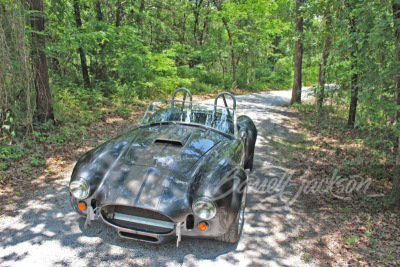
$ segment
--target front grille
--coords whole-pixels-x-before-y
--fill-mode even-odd
[[[143,232],[155,234],[167,234],[172,232],[174,227],[174,222],[167,216],[161,213],[156,211],[133,207],[118,205],[109,205],[102,207],[101,212],[104,219],[110,223],[114,225],[119,227]]]

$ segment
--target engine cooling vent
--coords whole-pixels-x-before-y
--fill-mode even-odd
[[[167,234],[172,232],[174,228],[174,222],[167,216],[157,211],[133,207],[118,205],[109,205],[102,207],[101,212],[104,219],[111,224],[121,228],[124,228],[147,233],[156,234]]]

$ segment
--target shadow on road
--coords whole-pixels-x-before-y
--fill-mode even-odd
[[[267,94],[257,93],[238,97],[239,114],[245,114],[254,119],[259,131],[254,165],[255,171],[250,175],[249,182],[253,188],[249,189],[244,231],[239,244],[228,244],[212,240],[193,239],[183,238],[178,249],[175,242],[157,245],[119,238],[114,229],[96,220],[87,230],[83,228],[85,218],[80,218],[72,209],[69,202],[68,182],[70,170],[63,180],[58,180],[37,187],[36,192],[20,202],[18,210],[9,215],[0,216],[0,248],[0,260],[2,266],[22,265],[31,266],[35,265],[50,266],[95,266],[102,265],[113,266],[146,265],[164,265],[168,263],[175,265],[218,265],[223,264],[261,266],[272,265],[285,266],[304,265],[300,252],[294,242],[299,234],[296,222],[298,220],[293,210],[300,209],[302,205],[286,206],[275,190],[270,191],[260,190],[260,183],[268,187],[269,181],[284,179],[284,170],[277,168],[277,153],[270,140],[290,135],[295,139],[297,134],[283,123],[293,115],[287,109],[270,105],[277,102],[280,106],[287,97],[276,95],[274,100]]]

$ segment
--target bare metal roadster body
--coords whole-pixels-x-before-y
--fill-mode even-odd
[[[85,228],[92,220],[98,219],[115,228],[121,237],[156,243],[176,238],[178,244],[182,236],[213,238],[227,242],[237,242],[243,227],[247,188],[247,169],[252,170],[257,130],[252,120],[246,116],[236,116],[236,99],[231,93],[218,94],[213,105],[192,102],[192,96],[188,90],[181,88],[174,92],[172,100],[155,101],[151,102],[140,126],[112,139],[83,155],[78,161],[72,174],[70,185],[71,205],[78,213],[86,218]],[[184,100],[175,100],[175,96],[178,91],[184,91]],[[233,107],[228,107],[225,96],[230,96],[233,101]],[[223,107],[216,104],[221,97],[224,103]],[[188,93],[191,100],[185,100]]]

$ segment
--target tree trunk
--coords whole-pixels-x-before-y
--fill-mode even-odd
[[[233,47],[233,40],[231,32],[229,28],[228,23],[224,17],[223,16],[222,21],[225,27],[229,38],[229,42],[231,49],[231,57],[232,71],[234,84],[233,85],[235,89],[237,85],[236,64],[235,55]],[[215,0],[213,0],[214,4],[218,11],[222,11],[222,0],[219,1]]]
[[[328,31],[324,45],[323,51],[322,53],[318,79],[317,98],[317,112],[320,112],[322,108],[323,103],[325,96],[324,88],[325,84],[325,75],[326,71],[325,68],[327,64],[327,60],[329,55],[329,50],[331,43],[331,38]],[[326,30],[329,31],[332,21],[331,15],[327,17],[326,26]]]
[[[201,47],[203,45],[205,32],[207,28],[208,18],[209,11],[208,11],[205,18],[204,18],[202,30],[200,36],[200,43]],[[207,7],[208,9],[208,4]]]
[[[120,27],[121,20],[122,14],[123,9],[121,1],[118,1],[117,3],[116,16],[116,20],[115,25],[116,27]]]
[[[256,80],[256,61],[255,58],[252,62],[253,73],[252,82],[254,83]]]
[[[298,35],[295,45],[294,66],[294,75],[292,93],[292,97],[290,103],[291,105],[295,103],[301,103],[302,78],[302,68],[303,46],[302,38],[303,30],[303,19],[300,8],[304,3],[305,0],[296,0],[296,31]]]
[[[231,61],[232,65],[233,83],[234,81],[233,87],[236,88],[237,84],[236,66],[235,54],[234,52],[233,45],[233,41],[232,37],[231,32],[227,23],[225,19],[223,18],[222,20],[225,27],[226,28],[229,39],[229,41],[231,48]]]
[[[97,20],[99,21],[103,21],[103,15],[101,9],[101,5],[100,0],[96,0],[95,6],[96,16]]]
[[[88,87],[90,87],[90,80],[89,76],[87,63],[85,54],[82,47],[81,46],[78,48],[78,52],[80,56],[82,73],[85,86]],[[79,4],[78,0],[74,0],[73,6],[74,10],[74,15],[77,27],[79,30],[82,26],[82,22],[80,12]]]
[[[42,0],[30,0],[30,8],[32,12],[31,15],[31,26],[34,31],[32,34],[32,62],[34,75],[36,94],[36,99],[37,117],[40,122],[45,122],[49,120],[54,120],[49,81],[47,58],[44,50],[46,46],[45,35],[41,34],[45,31],[45,18],[43,12],[44,9]]]
[[[104,58],[104,49],[107,43],[108,42],[101,42],[98,44],[101,50],[97,53],[96,51],[95,58],[95,64],[92,63],[91,66],[92,75],[95,77],[95,80],[100,80],[104,81],[107,80],[106,67],[104,66],[106,66]],[[104,21],[103,20],[103,13],[102,13],[100,0],[96,0],[95,5],[96,19],[100,22]],[[107,97],[110,92],[109,91],[109,90],[107,90],[104,92]],[[102,30],[103,26],[99,25],[98,29],[96,30]]]
[[[141,0],[139,10],[139,12],[136,17],[136,21],[138,25],[142,25],[142,17],[141,17],[143,12],[145,8],[145,0]]]
[[[203,3],[203,0],[196,0],[194,1],[193,10],[194,20],[193,35],[196,46],[197,45],[201,43],[201,32],[200,35],[200,39],[198,33],[198,32],[200,20],[199,19],[201,7]]]
[[[196,12],[194,12],[195,21],[194,22],[193,36],[194,36],[195,43],[197,46],[198,41],[197,43],[197,29],[199,20],[198,18],[199,14]]]
[[[223,76],[223,81],[225,78],[225,68],[223,64],[222,53],[221,51],[219,54],[219,61],[222,68]]]
[[[356,115],[358,98],[358,90],[359,92],[358,83],[358,64],[356,54],[357,45],[353,39],[353,42],[352,49],[350,57],[351,61],[351,69],[352,73],[351,78],[351,84],[350,88],[351,92],[351,96],[349,112],[348,120],[347,125],[351,127],[354,127]],[[354,16],[350,16],[349,20],[350,30],[350,35],[354,35],[356,32],[356,22]]]
[[[393,179],[392,189],[391,194],[391,198],[394,205],[400,208],[400,136],[398,139],[398,145],[396,161],[395,172]],[[392,3],[393,14],[394,30],[395,57],[398,65],[400,65],[400,3]],[[400,75],[397,73],[394,79],[394,88],[397,94],[397,105],[400,106]],[[400,110],[397,110],[396,118],[397,120],[397,124],[400,124]]]
[[[184,17],[182,25],[182,31],[181,40],[181,44],[184,45],[185,43],[185,38],[186,26],[186,22],[187,18],[185,13],[184,12]]]
[[[396,160],[395,170],[393,178],[391,194],[390,196],[393,204],[394,205],[398,207],[400,207],[400,136],[398,139],[398,146]]]
[[[246,78],[245,76],[246,80],[246,85],[249,85],[250,81],[249,76],[249,65],[248,63],[249,53],[246,53],[245,56],[245,68]]]
[[[357,106],[358,98],[358,84],[357,86],[358,79],[358,75],[356,72],[352,74],[351,79],[351,96],[349,112],[348,120],[347,125],[351,127],[354,127],[356,115]],[[352,62],[351,67],[354,72],[357,67],[357,60],[355,57],[354,52],[351,53]]]
[[[61,75],[61,69],[59,60],[56,58],[50,58],[50,62],[52,63],[50,68],[52,68],[52,66],[56,74],[57,73],[59,75]]]
[[[141,0],[140,8],[139,9],[139,13],[143,13],[145,8],[145,0]]]

